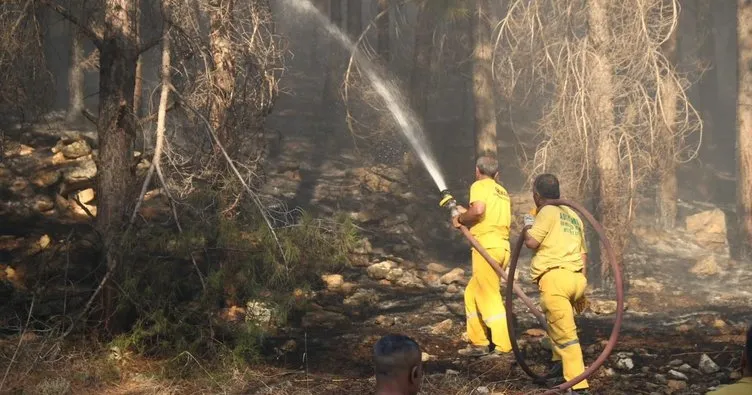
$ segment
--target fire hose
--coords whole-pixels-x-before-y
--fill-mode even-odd
[[[566,200],[561,199],[549,201],[546,205],[567,206],[575,210],[588,221],[598,235],[611,265],[616,288],[616,315],[609,340],[598,358],[580,375],[547,391],[544,395],[551,395],[561,393],[587,378],[605,362],[616,345],[623,317],[623,286],[620,268],[615,258],[614,252],[602,226],[586,209],[577,203]],[[522,232],[515,245],[511,254],[508,274],[503,271],[499,265],[476,240],[465,226],[460,226],[460,230],[472,245],[507,283],[505,298],[505,303],[509,334],[515,359],[523,371],[537,382],[545,381],[545,378],[533,372],[526,363],[517,343],[514,329],[512,295],[514,291],[541,323],[543,327],[547,329],[546,320],[542,313],[536,308],[534,304],[514,282],[515,273],[520,253],[524,243],[525,233],[529,227],[523,228]],[[453,217],[458,214],[455,201],[448,191],[442,191],[443,196],[440,206],[449,208]]]

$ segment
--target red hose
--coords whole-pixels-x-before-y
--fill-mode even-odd
[[[602,365],[609,356],[617,342],[623,316],[623,288],[621,270],[615,258],[614,252],[602,226],[586,209],[577,203],[561,199],[548,201],[546,205],[567,206],[575,210],[586,219],[598,234],[612,268],[616,289],[616,316],[610,337],[604,349],[597,359],[580,375],[547,391],[544,395],[559,393],[570,388],[588,377]],[[528,228],[525,226],[512,251],[509,268],[508,285],[506,289],[505,300],[509,334],[515,358],[522,369],[534,380],[543,380],[543,377],[536,374],[527,366],[517,344],[512,317],[513,312],[512,293],[514,286],[514,277],[521,249],[524,244],[524,235]],[[471,238],[468,232],[465,237]]]
[[[471,234],[467,227],[463,226],[459,226],[461,231],[471,244],[491,266],[497,274],[505,281],[507,281],[507,274],[501,267],[478,242]],[[509,289],[514,291],[538,320],[541,325],[545,328],[547,328],[547,322],[543,313],[536,307],[534,302],[528,297],[520,287],[511,283]]]

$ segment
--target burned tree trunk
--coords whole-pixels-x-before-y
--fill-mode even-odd
[[[68,81],[68,100],[67,121],[74,122],[82,118],[85,106],[84,102],[85,80],[84,62],[85,58],[83,43],[84,37],[80,30],[77,26],[72,25],[70,62],[69,66]]]
[[[659,148],[664,151],[659,157],[659,173],[660,177],[657,196],[657,204],[659,225],[665,229],[673,229],[676,224],[678,193],[677,170],[675,151],[676,142],[674,138],[677,113],[678,96],[680,89],[673,77],[675,73],[673,71],[676,63],[677,41],[677,35],[675,30],[664,46],[664,54],[669,63],[661,79],[660,98],[660,107],[663,125],[660,131],[660,143]]]
[[[133,106],[135,118],[139,120],[142,114],[143,80],[143,56],[138,54],[136,65],[134,95]],[[135,40],[139,46],[141,42],[141,0],[135,0],[134,5],[136,8],[134,16],[135,30]]]
[[[84,54],[84,34],[79,27],[71,22],[71,46],[70,63],[68,66],[68,112],[67,116],[68,122],[74,122],[80,120],[83,116],[83,112],[85,107],[84,102],[85,81],[84,66],[85,55]]]
[[[234,0],[219,0],[210,11],[210,49],[213,66],[212,74],[213,90],[213,96],[211,100],[209,120],[221,143],[227,149],[233,148],[232,136],[226,125],[229,110],[231,105],[232,97],[235,87],[235,62],[229,29],[232,22],[232,14],[234,6]]]
[[[593,50],[591,57],[589,90],[592,109],[592,130],[595,140],[595,155],[598,178],[597,193],[597,214],[612,244],[617,260],[621,262],[625,233],[621,214],[624,209],[623,192],[620,171],[619,155],[615,132],[613,73],[611,62],[608,57],[607,48],[610,38],[608,14],[609,0],[588,0],[588,39]],[[595,283],[602,282],[609,273],[608,261],[604,250],[601,255],[601,279],[596,279]]]
[[[486,17],[489,6],[487,0],[476,0],[476,13],[473,18],[472,26],[473,52],[473,91],[476,151],[476,156],[489,155],[498,158],[497,137],[497,126],[495,102],[491,67],[493,51],[490,40],[490,29]]]
[[[739,219],[741,252],[742,257],[752,256],[752,105],[752,4],[745,0],[739,0],[737,14],[738,64],[737,132],[737,215]]]
[[[105,24],[100,50],[100,66],[98,136],[99,145],[97,187],[97,207],[96,226],[104,241],[108,271],[112,272],[117,267],[120,254],[120,237],[125,223],[127,206],[130,204],[131,188],[134,175],[131,150],[135,134],[135,123],[133,117],[133,105],[136,63],[138,49],[135,37],[132,2],[128,0],[107,0],[104,9]],[[105,314],[109,317],[114,311],[114,300],[115,290],[110,286],[105,291]],[[119,323],[115,322],[110,329],[119,330]]]

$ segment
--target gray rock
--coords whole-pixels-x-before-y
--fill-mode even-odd
[[[698,366],[700,371],[705,374],[712,374],[718,372],[721,368],[706,354],[702,354],[700,358]]]
[[[430,332],[434,335],[446,335],[450,332],[453,327],[453,322],[451,319],[447,319],[443,321],[432,326]]]
[[[634,367],[634,363],[631,358],[622,358],[617,361],[616,365],[617,369],[624,370],[628,371],[633,369]]]
[[[661,374],[656,374],[654,377],[656,382],[660,383],[661,384],[667,384],[668,381],[665,375]]]
[[[375,291],[371,290],[362,289],[358,289],[354,294],[346,298],[343,303],[347,306],[354,307],[360,307],[374,305],[379,302],[379,298]]]
[[[385,278],[391,282],[395,282],[401,278],[404,274],[405,273],[403,269],[398,267],[392,269],[386,274]]]
[[[450,268],[446,267],[446,266],[439,263],[429,263],[426,267],[427,271],[439,274],[444,274],[450,271]]]
[[[672,369],[668,371],[668,376],[674,379],[680,380],[684,380],[684,381],[688,380],[688,377],[683,373],[679,371]]]
[[[391,270],[397,266],[395,262],[389,261],[384,261],[372,265],[367,268],[367,273],[372,279],[377,280],[386,279],[389,274]]]
[[[65,182],[72,183],[90,180],[96,176],[97,172],[97,168],[94,160],[87,158],[87,159],[80,161],[75,165],[66,169],[63,175]]]
[[[54,170],[52,171],[42,171],[35,174],[32,178],[32,184],[38,187],[43,188],[48,187],[57,183],[61,176],[60,171]]]
[[[404,271],[402,276],[396,281],[396,285],[406,288],[410,288],[421,289],[425,288],[425,284],[422,281],[414,272],[410,271]]]
[[[61,151],[66,158],[71,159],[75,159],[91,154],[92,151],[91,148],[87,142],[83,140],[74,141],[74,142],[63,147]]]
[[[448,285],[454,283],[460,283],[464,281],[465,277],[464,275],[465,271],[460,268],[455,268],[450,271],[442,276],[440,280],[442,284]]]

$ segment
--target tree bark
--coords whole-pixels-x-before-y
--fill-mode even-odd
[[[210,107],[210,123],[215,130],[222,145],[229,150],[234,146],[231,133],[226,126],[228,115],[232,100],[232,96],[235,89],[235,59],[232,48],[232,41],[229,30],[232,23],[232,17],[234,5],[234,0],[219,0],[217,5],[210,10],[210,48],[213,63],[212,78],[214,93]]]
[[[389,64],[390,60],[390,29],[391,23],[389,9],[390,7],[389,0],[377,0],[377,15],[384,14],[377,20],[377,53],[383,65]]]
[[[133,108],[136,119],[140,119],[142,115],[143,78],[143,55],[138,55],[136,67]],[[136,8],[134,17],[135,21],[135,27],[136,41],[140,46],[141,42],[141,0],[135,0],[134,3]]]
[[[678,193],[677,168],[675,156],[675,150],[676,142],[674,138],[675,126],[677,115],[678,96],[680,88],[673,79],[677,55],[677,32],[675,31],[664,45],[663,52],[669,63],[663,75],[660,93],[661,106],[660,107],[664,125],[660,132],[661,143],[659,146],[662,151],[659,164],[659,171],[660,177],[657,196],[657,202],[659,225],[665,229],[673,229],[676,224]]]
[[[716,112],[714,119],[716,127],[713,131],[713,137],[718,149],[715,162],[720,169],[733,173],[733,160],[731,155],[725,155],[726,152],[733,152],[735,135],[734,131],[736,126],[735,115],[735,100],[737,85],[736,77],[737,73],[737,47],[734,38],[736,32],[734,25],[737,19],[736,3],[732,1],[712,1],[709,6],[714,20],[713,32],[714,36],[714,69],[717,86],[717,94],[712,104],[715,108]]]
[[[126,210],[130,200],[132,183],[134,176],[131,150],[135,134],[135,123],[133,117],[133,104],[137,50],[134,27],[132,2],[128,0],[107,0],[104,5],[105,25],[101,44],[100,65],[98,131],[99,153],[98,158],[96,227],[103,239],[108,271],[114,271],[118,264],[120,253],[120,237],[126,218]],[[107,287],[105,294],[105,313],[108,318],[114,311],[114,296],[116,291],[111,287]],[[115,329],[108,323],[108,329],[120,330],[119,323],[115,323]]]
[[[79,28],[71,23],[72,32],[71,37],[72,38],[68,80],[69,97],[67,115],[67,121],[72,122],[80,120],[83,116],[82,112],[85,108],[84,98],[85,94],[85,73],[83,64],[85,57],[83,43],[84,37]]]
[[[737,117],[737,216],[739,220],[740,250],[742,258],[752,257],[752,5],[746,0],[738,0],[737,19],[738,59],[738,84]]]
[[[490,29],[485,15],[489,9],[488,0],[476,0],[476,13],[473,18],[472,28],[473,48],[473,91],[476,150],[476,156],[489,155],[498,159],[497,136],[497,127],[495,97],[492,82],[492,73],[491,69],[492,57],[492,48],[490,40]]]
[[[618,263],[622,263],[625,226],[621,213],[625,203],[618,198],[624,194],[621,184],[618,149],[614,133],[615,125],[613,94],[613,71],[611,63],[607,56],[607,46],[610,41],[608,10],[610,0],[588,0],[588,19],[589,29],[588,36],[593,52],[590,58],[592,62],[589,68],[591,72],[590,85],[592,127],[591,132],[595,138],[595,157],[598,176],[597,207],[597,214],[613,247]],[[600,261],[601,263],[600,278],[595,281],[596,285],[603,284],[603,280],[608,277],[610,269],[605,251],[601,251]]]

